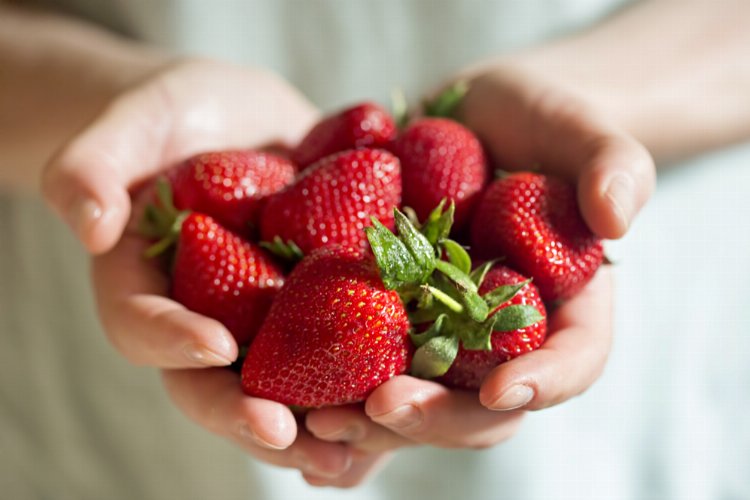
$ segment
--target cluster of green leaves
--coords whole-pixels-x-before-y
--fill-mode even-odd
[[[146,238],[159,240],[146,250],[144,254],[147,258],[151,258],[166,254],[169,250],[173,249],[179,236],[184,219],[189,215],[189,211],[179,211],[174,205],[171,186],[168,180],[163,177],[159,177],[156,182],[157,204],[147,204],[139,226],[140,233]]]
[[[412,339],[417,348],[412,364],[411,374],[424,378],[432,378],[445,374],[455,359],[461,345],[468,350],[491,350],[491,335],[493,331],[509,331],[529,326],[543,319],[537,308],[526,305],[512,305],[495,312],[497,308],[517,294],[528,282],[501,286],[480,297],[479,288],[494,262],[488,262],[473,270],[470,255],[465,248],[449,237],[455,209],[452,202],[447,209],[443,200],[420,226],[399,210],[395,210],[396,235],[374,218],[373,225],[365,230],[386,288],[398,291],[408,311],[413,328]]]

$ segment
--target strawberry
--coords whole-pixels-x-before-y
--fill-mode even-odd
[[[488,169],[486,157],[481,144],[474,134],[464,126],[452,120],[441,118],[423,118],[415,121],[394,141],[391,149],[401,161],[403,182],[403,204],[414,209],[420,220],[426,218],[432,209],[443,199],[449,199],[455,203],[455,228],[460,230],[467,219],[476,200],[488,179]]]
[[[603,242],[589,230],[581,216],[577,202],[575,187],[560,179],[530,172],[511,174],[497,180],[489,186],[478,205],[472,223],[472,243],[477,255],[488,258],[503,256],[507,257],[507,263],[526,275],[532,277],[544,300],[553,301],[570,298],[578,292],[593,276],[603,260]]]
[[[490,312],[489,318],[510,305],[529,305],[535,308],[543,318],[539,321],[524,328],[518,328],[507,331],[501,331],[496,324],[491,335],[491,350],[469,350],[461,345],[455,360],[448,371],[439,380],[449,386],[468,389],[478,389],[486,375],[496,366],[518,356],[539,348],[545,339],[546,333],[546,311],[537,288],[523,276],[505,266],[496,266],[488,272],[479,289],[480,295],[484,295],[502,286],[526,283],[517,293]]]
[[[366,246],[366,237],[362,229],[370,223],[370,217],[375,216],[391,227],[393,223],[392,211],[401,201],[401,178],[399,160],[387,151],[370,149],[358,149],[343,152],[324,158],[307,169],[294,184],[269,198],[262,214],[261,225],[261,238],[268,243],[277,240],[295,243],[304,254],[326,245],[337,244],[362,249]]]
[[[371,102],[364,102],[324,118],[311,129],[292,153],[292,158],[300,167],[304,168],[325,157],[337,152],[362,147],[376,148],[385,146],[395,137],[396,129],[393,119],[385,109],[379,105]]]
[[[280,190],[293,182],[296,173],[294,165],[288,160],[280,156],[264,152],[251,150],[234,150],[199,154],[185,161],[170,173],[170,179],[174,196],[174,203],[178,209],[190,209],[212,216],[226,227],[242,234],[247,234],[251,226],[257,226],[262,200],[266,196]]]
[[[158,186],[160,206],[148,206],[142,229],[146,235],[163,238],[146,252],[151,258],[170,248],[174,249],[171,268],[170,296],[191,310],[220,321],[233,335],[239,344],[247,344],[254,337],[271,305],[273,298],[284,282],[282,270],[263,249],[225,228],[210,216],[196,212],[178,212],[171,203],[169,185],[164,179]]]
[[[301,261],[288,277],[286,284],[278,294],[260,331],[250,347],[242,369],[242,387],[247,394],[301,407],[317,407],[363,401],[376,386],[407,369],[411,354],[408,336],[409,325],[406,312],[396,292],[385,290],[372,257],[351,248],[333,246],[315,250]]]

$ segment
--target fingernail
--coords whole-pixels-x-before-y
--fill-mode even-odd
[[[351,463],[350,457],[343,465],[343,471],[324,471],[317,468],[312,462],[309,457],[302,452],[294,451],[292,456],[297,468],[306,473],[324,478],[334,478],[338,477],[350,467]]]
[[[262,447],[269,449],[276,450],[281,450],[286,448],[282,446],[275,445],[265,440],[255,433],[252,429],[246,422],[239,423],[239,429],[238,433],[242,438],[250,441]]]
[[[421,423],[423,419],[423,415],[420,409],[414,405],[410,404],[406,404],[384,414],[373,416],[371,418],[378,423],[390,427],[400,429],[404,429],[415,426]]]
[[[532,400],[535,394],[533,389],[526,385],[519,384],[513,386],[508,389],[488,407],[494,410],[512,410],[524,406]]]
[[[100,205],[94,200],[90,198],[86,198],[77,202],[71,211],[68,216],[69,223],[73,229],[79,236],[83,237],[97,221],[101,219],[103,215],[103,211]]]
[[[605,191],[605,196],[611,204],[617,216],[623,225],[627,230],[631,220],[635,214],[636,206],[636,192],[634,179],[629,175],[622,173],[617,173],[611,179]]]
[[[186,357],[192,362],[207,366],[227,366],[231,364],[232,360],[213,351],[201,345],[189,344],[184,347],[183,351]]]
[[[328,441],[335,441],[350,442],[363,439],[365,434],[365,429],[360,425],[351,425],[326,434],[315,433],[316,437]]]

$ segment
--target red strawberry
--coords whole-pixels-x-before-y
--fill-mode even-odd
[[[175,204],[178,209],[188,209],[211,215],[226,227],[245,235],[251,226],[257,225],[260,212],[261,200],[266,196],[282,189],[293,181],[296,173],[294,165],[285,158],[269,153],[251,150],[237,150],[205,153],[194,156],[177,167],[170,175]]]
[[[156,182],[157,203],[147,206],[141,224],[141,233],[150,238],[162,238],[145,252],[147,257],[154,257],[169,250],[174,252],[171,264],[171,277],[170,296],[189,309],[215,319],[224,324],[233,335],[239,344],[247,343],[253,338],[270,306],[276,292],[283,284],[284,278],[281,270],[264,250],[222,226],[212,217],[195,212],[179,211],[173,206],[170,185],[163,177]]]
[[[224,228],[209,216],[193,212],[183,221],[173,263],[170,296],[191,310],[220,321],[233,335],[239,344],[249,343],[257,332],[271,305],[273,298],[284,282],[282,271],[260,247],[243,239]]]
[[[262,215],[261,226],[262,239],[271,243],[277,236],[285,242],[292,241],[305,253],[327,245],[336,244],[362,249],[367,241],[363,228],[371,224],[370,217],[375,216],[388,226],[393,226],[393,210],[401,201],[401,178],[399,160],[385,150],[360,149],[347,151],[324,158],[306,170],[293,185],[269,198]]]
[[[480,142],[472,132],[462,125],[452,120],[441,118],[424,118],[413,122],[396,140],[390,149],[401,159],[403,183],[403,205],[414,209],[420,220],[425,219],[431,211],[442,199],[447,198],[455,202],[455,228],[459,230],[467,218],[478,196],[488,180],[487,160]]]
[[[314,126],[293,152],[292,158],[299,166],[303,168],[331,154],[349,149],[364,147],[376,148],[385,146],[395,137],[396,129],[393,119],[387,111],[379,105],[371,102],[365,102],[326,117]]]
[[[546,335],[546,311],[537,288],[532,283],[528,283],[511,298],[490,312],[490,317],[506,307],[513,305],[530,305],[538,310],[544,318],[529,326],[508,331],[493,330],[491,337],[491,350],[468,350],[462,346],[449,370],[439,380],[452,387],[471,389],[478,389],[486,375],[499,364],[536,349],[542,345]],[[501,286],[519,284],[528,280],[506,266],[496,266],[488,272],[479,289],[480,295],[484,295]]]
[[[577,202],[575,187],[559,179],[538,174],[525,172],[512,174],[497,180],[489,187],[478,204],[472,224],[472,241],[474,250],[483,257],[491,258],[505,256],[508,263],[524,274],[533,278],[544,300],[551,301],[568,298],[576,294],[593,276],[603,260],[603,242],[589,230],[581,216]]]
[[[351,248],[329,247],[316,250],[301,261],[289,276],[286,284],[279,293],[257,337],[251,345],[242,370],[242,387],[247,394],[301,407],[317,407],[362,401],[378,385],[407,369],[410,357],[409,327],[406,312],[396,292],[386,290],[372,258]]]

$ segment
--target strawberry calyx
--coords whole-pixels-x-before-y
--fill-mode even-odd
[[[469,83],[465,80],[458,80],[431,99],[424,99],[421,104],[421,114],[417,111],[416,116],[457,119],[457,110],[469,89]],[[391,92],[391,112],[395,122],[397,129],[404,129],[415,116],[410,113],[406,97],[403,91],[400,87],[394,87]]]
[[[491,336],[493,331],[510,331],[531,326],[544,318],[535,307],[528,305],[512,305],[499,307],[513,298],[530,280],[515,284],[500,286],[480,296],[479,288],[495,261],[487,262],[473,270],[470,255],[460,244],[448,238],[453,219],[454,207],[452,202],[446,210],[442,201],[426,219],[419,229],[398,208],[394,211],[397,235],[373,218],[373,225],[365,230],[385,287],[397,291],[407,309],[412,326],[411,337],[416,349],[411,367],[411,374],[423,378],[434,378],[446,373],[456,358],[460,346],[469,350],[491,350]]]
[[[430,100],[426,100],[422,103],[424,116],[439,117],[455,119],[457,110],[469,89],[469,83],[465,80],[459,80],[444,90],[434,98]]]
[[[160,176],[155,183],[156,191],[156,204],[147,204],[139,226],[139,230],[143,236],[152,239],[157,239],[156,243],[147,248],[143,255],[148,258],[153,258],[164,254],[175,246],[179,237],[183,223],[191,212],[187,210],[180,211],[175,207],[170,182],[165,178]]]
[[[277,235],[270,241],[263,241],[259,243],[260,246],[288,263],[298,263],[304,256],[303,252],[296,243],[292,240],[283,241],[281,237]]]

